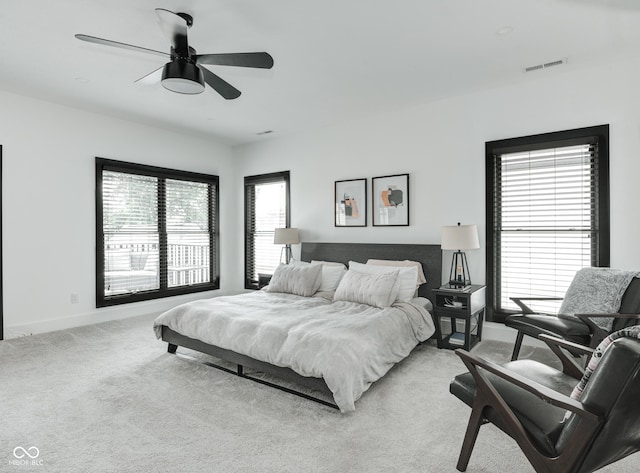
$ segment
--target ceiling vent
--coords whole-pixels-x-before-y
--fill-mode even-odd
[[[564,59],[561,59],[545,63],[527,67],[523,68],[523,72],[527,73],[530,72],[549,68],[567,63],[567,58],[562,58]]]

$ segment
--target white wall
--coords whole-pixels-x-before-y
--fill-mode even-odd
[[[440,243],[440,226],[458,223],[478,223],[482,249],[467,252],[472,280],[478,283],[485,283],[485,176],[484,153],[486,141],[610,123],[611,160],[611,262],[614,267],[640,269],[640,252],[634,235],[639,234],[640,179],[640,92],[640,63],[631,64],[615,63],[598,68],[574,69],[569,65],[564,69],[541,71],[523,77],[523,82],[396,111],[304,134],[236,148],[236,179],[240,189],[242,176],[284,170],[291,170],[292,226],[300,228],[302,241],[392,242],[405,243]],[[369,201],[369,226],[365,228],[335,228],[333,222],[334,180],[379,176],[410,172],[410,227],[372,227]],[[448,276],[451,252],[445,252],[443,260],[444,272]]]
[[[301,229],[303,241],[439,243],[441,225],[460,223],[478,223],[482,249],[468,252],[473,282],[484,283],[484,149],[485,141],[608,123],[611,127],[611,181],[612,267],[640,269],[640,257],[634,235],[640,234],[638,211],[640,199],[640,115],[640,66],[639,62],[580,70],[546,71],[524,78],[522,83],[408,108],[302,134],[230,149],[216,142],[131,123],[7,93],[0,92],[0,142],[3,146],[4,315],[5,337],[9,337],[164,310],[176,303],[206,295],[199,294],[101,309],[95,309],[94,254],[94,156],[220,175],[221,187],[221,292],[237,291],[243,287],[242,177],[248,175],[285,170],[291,170],[292,225]],[[410,227],[372,227],[360,228],[335,228],[333,224],[334,180],[410,173]],[[71,292],[80,294],[80,304],[70,304]],[[444,256],[444,273],[448,272],[449,251]]]
[[[234,173],[231,149],[213,141],[182,135],[7,93],[0,92],[0,143],[3,147],[3,195],[4,323],[6,339],[14,336],[160,311],[204,294],[169,298],[101,309],[95,308],[95,156],[211,174],[220,175],[221,201],[233,202]],[[223,204],[220,209],[221,245],[234,255],[237,239],[231,236],[236,223],[234,210]],[[221,291],[231,290],[233,281],[238,279],[236,262],[227,257],[224,251],[221,255]],[[79,304],[71,304],[71,292],[79,294]]]

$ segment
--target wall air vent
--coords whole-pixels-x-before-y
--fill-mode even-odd
[[[561,65],[567,63],[567,58],[562,58],[564,59],[561,59],[545,63],[527,67],[523,68],[523,72],[527,73],[530,72],[538,70],[546,69],[552,67]]]

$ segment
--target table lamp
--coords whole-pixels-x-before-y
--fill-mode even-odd
[[[274,235],[274,244],[278,244],[285,245],[281,250],[280,261],[282,261],[282,254],[284,251],[285,257],[285,263],[289,264],[292,258],[291,244],[296,244],[300,243],[299,236],[299,232],[297,228],[276,228]]]
[[[441,238],[441,250],[455,250],[452,257],[449,281],[449,287],[456,288],[462,288],[471,284],[471,281],[466,256],[462,250],[480,249],[477,227],[476,225],[462,225],[459,223],[455,226],[446,226],[442,227]]]

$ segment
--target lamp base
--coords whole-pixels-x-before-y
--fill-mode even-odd
[[[283,253],[284,255],[284,260],[285,258],[284,264],[285,264],[289,265],[292,260],[293,259],[291,246],[287,244],[281,249],[280,262],[281,264],[283,261]]]
[[[470,284],[464,285],[459,285],[459,282],[455,281],[451,281],[450,283],[446,284],[439,289],[444,290],[446,290],[454,292],[469,292],[472,286]]]
[[[471,285],[470,275],[468,267],[465,253],[461,251],[455,251],[452,257],[449,286],[453,288],[460,288]]]
[[[470,286],[470,282],[468,279],[467,281],[451,280],[448,284],[449,288],[455,288],[459,289],[464,288]]]

